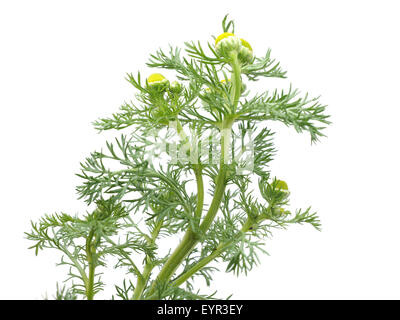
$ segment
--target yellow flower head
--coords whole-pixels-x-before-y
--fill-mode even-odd
[[[220,55],[224,57],[229,57],[231,52],[236,51],[238,51],[241,45],[239,38],[234,35],[233,33],[225,32],[220,35],[216,38],[215,43],[216,52]]]
[[[230,59],[232,52],[237,52],[237,56],[240,62],[243,64],[251,63],[253,59],[253,52],[252,48],[249,43],[245,40],[236,36],[232,33],[228,32],[224,32],[216,38],[215,43],[216,52],[220,55],[224,57]]]
[[[234,36],[234,34],[229,32],[225,32],[223,33],[217,37],[215,41],[215,45],[217,45],[220,40],[221,42],[221,40],[231,36]]]
[[[239,60],[244,64],[250,63],[253,59],[253,51],[251,45],[245,40],[241,38],[240,40],[241,44],[241,46],[238,55]]]
[[[148,84],[159,83],[157,82],[162,82],[167,79],[163,76],[164,75],[157,73],[153,73],[155,74],[151,74],[147,79]]]
[[[149,90],[150,88],[152,92],[162,93],[169,88],[169,82],[163,75],[158,73],[153,73],[155,74],[151,74],[147,79],[147,83]]]
[[[243,46],[247,48],[252,51],[253,51],[253,50],[250,44],[245,40],[241,38],[240,38],[242,46]]]

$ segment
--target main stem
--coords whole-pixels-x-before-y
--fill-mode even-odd
[[[96,250],[92,244],[92,242],[94,234],[93,228],[90,232],[88,237],[86,241],[86,255],[88,263],[89,268],[89,272],[88,279],[86,286],[86,292],[87,300],[93,300],[94,296],[94,287],[95,267],[96,267],[94,259],[95,259]]]
[[[149,297],[153,294],[156,288],[156,283],[163,283],[169,280],[184,259],[193,249],[198,242],[198,236],[189,228],[186,232],[183,238],[178,246],[171,255],[160,272],[149,293]],[[223,166],[218,173],[217,183],[213,200],[206,216],[203,222],[200,227],[203,232],[207,231],[207,230],[216,214],[220,205],[225,188],[226,184],[226,170]]]
[[[225,191],[227,180],[227,173],[228,153],[231,136],[231,130],[235,117],[234,117],[241,93],[241,71],[236,52],[232,57],[232,67],[233,89],[231,95],[231,100],[232,106],[231,115],[225,117],[221,127],[221,149],[220,166],[216,181],[216,186],[210,207],[200,226],[200,231],[205,234],[210,227],[218,211]],[[198,235],[189,228],[178,246],[171,255],[163,267],[149,291],[148,296],[153,297],[157,284],[161,284],[169,281],[172,276],[185,258],[195,247],[199,240]],[[177,130],[179,135],[184,138],[182,125],[178,122]],[[202,185],[202,180],[197,179],[197,183]],[[198,211],[199,205],[195,214],[198,215],[202,213]],[[205,197],[201,193],[199,197]],[[200,200],[202,205],[203,199]]]

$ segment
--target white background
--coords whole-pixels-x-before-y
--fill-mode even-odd
[[[100,148],[113,134],[98,135],[91,125],[92,120],[114,113],[124,101],[133,97],[133,89],[124,79],[125,73],[141,71],[146,75],[149,71],[145,66],[148,55],[160,47],[167,48],[168,44],[182,45],[187,40],[212,41],[211,36],[221,33],[220,19],[227,13],[235,20],[237,33],[251,43],[256,55],[263,55],[268,47],[288,72],[288,80],[279,80],[284,88],[291,83],[303,91],[322,96],[321,101],[329,106],[332,124],[320,144],[310,146],[308,135],[297,135],[293,129],[275,124],[270,125],[278,130],[276,141],[279,151],[271,167],[273,174],[286,180],[291,190],[293,208],[311,205],[320,213],[324,231],[318,232],[307,226],[297,226],[276,233],[266,246],[270,256],[261,257],[261,265],[246,277],[219,274],[213,284],[221,297],[234,293],[233,298],[242,299],[371,299],[400,299],[399,120],[400,26],[398,1],[97,1],[0,1],[0,215],[0,299],[41,299],[46,292],[51,296],[55,289],[55,282],[63,279],[64,271],[55,267],[58,256],[47,251],[35,258],[23,233],[29,230],[29,221],[38,219],[42,214],[62,211],[70,213],[84,212],[85,205],[76,199],[75,186],[81,181],[73,175],[89,152]],[[271,89],[277,83],[264,79],[258,89]]]

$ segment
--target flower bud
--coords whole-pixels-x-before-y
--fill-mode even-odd
[[[241,42],[239,38],[234,35],[233,33],[225,32],[216,38],[215,43],[216,52],[220,55],[224,57],[229,58],[231,53],[234,51],[238,51],[239,50],[241,46]]]
[[[249,43],[245,40],[237,37],[233,33],[225,32],[216,38],[215,43],[216,52],[220,55],[224,57],[229,59],[232,52],[236,52],[239,60],[242,64],[246,64],[252,62],[253,58],[253,52],[252,48]]]
[[[169,81],[162,75],[158,73],[154,73],[147,78],[147,84],[148,88],[157,92],[164,92],[169,86]]]
[[[177,81],[173,81],[172,83],[171,81],[170,87],[169,89],[171,93],[177,94],[181,93],[183,89],[182,85],[178,82]]]
[[[282,180],[276,180],[275,185],[275,190],[276,190],[284,192],[289,192],[288,190],[288,186],[286,182]]]
[[[286,182],[282,180],[276,180],[272,185],[272,186],[274,189],[274,194],[283,200],[286,199],[289,195],[289,193],[288,186]]]
[[[253,52],[252,48],[249,43],[245,40],[244,39],[240,39],[242,45],[240,48],[238,55],[238,59],[244,64],[246,64],[252,62],[253,58]]]

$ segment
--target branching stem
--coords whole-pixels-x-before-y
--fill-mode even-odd
[[[272,228],[284,228],[290,224],[308,223],[320,230],[319,217],[310,209],[289,211],[289,189],[286,182],[274,178],[272,182],[268,165],[275,151],[271,129],[258,123],[270,120],[279,121],[299,132],[308,132],[313,143],[324,135],[322,131],[329,122],[319,98],[299,97],[296,89],[268,91],[241,98],[245,87],[241,77],[254,81],[262,77],[285,78],[285,73],[270,56],[270,51],[261,59],[254,55],[250,45],[244,39],[233,37],[233,21],[223,20],[223,34],[216,38],[215,46],[208,44],[211,54],[206,53],[199,42],[186,43],[186,57],[181,55],[182,49],[171,47],[168,54],[161,49],[151,56],[147,66],[176,71],[176,81],[171,81],[158,72],[147,77],[144,86],[140,74],[127,76],[128,81],[140,92],[135,95],[137,102],[124,103],[119,112],[95,122],[97,130],[123,129],[133,125],[130,137],[124,134],[115,143],[107,142],[107,151],[93,152],[81,165],[81,172],[77,175],[85,181],[77,187],[79,197],[98,206],[82,218],[64,213],[47,214],[37,223],[32,223],[32,233],[26,233],[28,239],[34,241],[35,253],[45,248],[56,248],[64,253],[59,264],[69,266],[68,280],[72,287],[66,290],[57,290],[57,298],[69,299],[78,295],[90,301],[103,287],[97,268],[108,266],[108,257],[117,257],[116,267],[124,267],[136,281],[116,288],[118,297],[131,300],[166,298],[177,299],[200,299],[204,297],[193,293],[193,278],[201,275],[209,285],[212,279],[209,263],[221,260],[228,263],[227,272],[245,273],[257,264],[257,251],[265,252],[259,239],[269,236]],[[157,245],[161,231],[163,235],[182,237],[176,248],[160,256]],[[251,184],[259,178],[258,190],[262,199],[255,194]],[[162,163],[165,153],[177,162]],[[169,128],[177,131],[172,142]],[[143,212],[143,219],[131,216],[139,212]],[[196,190],[187,190],[194,183]],[[207,192],[211,194],[205,205]],[[223,215],[217,216],[222,206]],[[231,146],[237,140],[241,145]],[[212,181],[211,186],[207,184],[209,177]],[[216,148],[220,154],[214,157]],[[134,264],[140,259],[141,266]],[[248,134],[259,130],[256,135]],[[186,283],[186,289],[179,287]]]
[[[254,222],[249,219],[243,224],[242,228],[234,238],[229,241],[222,243],[220,243],[217,247],[211,254],[197,262],[195,265],[183,274],[177,279],[175,280],[173,285],[178,287],[200,270],[208,264],[219,256],[239,237],[243,235],[250,230]]]
[[[143,271],[142,276],[137,278],[137,282],[132,298],[134,300],[138,300],[141,296],[146,285],[150,277],[152,269],[153,271],[154,265],[154,264],[152,260],[148,255],[146,258],[146,263]],[[163,225],[164,220],[160,219],[152,232],[150,240],[150,243],[152,246],[155,242],[158,236]]]
[[[216,185],[212,201],[207,213],[200,226],[200,231],[205,234],[210,227],[219,209],[227,183],[227,167],[232,126],[236,116],[232,115],[225,118],[220,129],[221,133],[221,145],[220,166],[218,174],[216,178]],[[192,251],[199,241],[198,236],[189,228],[178,246],[171,255],[160,272],[152,286],[148,294],[150,297],[154,294],[157,283],[164,283],[170,280],[170,279],[187,255]],[[233,111],[236,109],[241,92],[241,85],[240,66],[236,55],[232,59],[232,76],[234,80],[232,91],[232,97]],[[178,121],[177,132],[184,138],[182,134],[183,130],[179,122]],[[202,181],[197,180],[201,185],[202,187]],[[203,193],[201,196],[201,201],[203,201]],[[199,213],[196,208],[196,215],[200,214]]]

